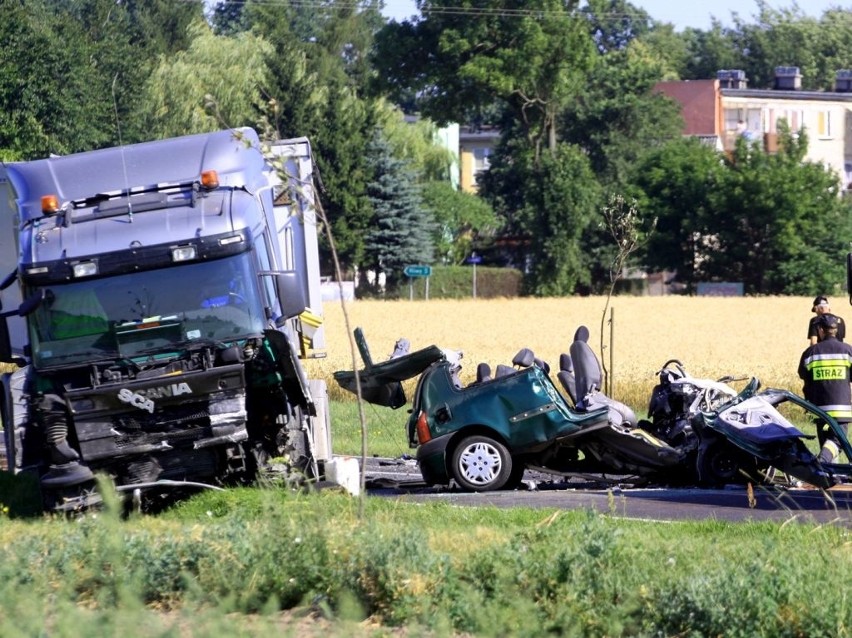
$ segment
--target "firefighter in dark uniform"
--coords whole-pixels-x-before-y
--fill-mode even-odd
[[[820,317],[824,314],[833,314],[827,297],[820,295],[813,300],[812,311],[816,315],[809,320],[808,339],[811,344],[816,343],[819,339],[817,329],[817,324]],[[839,322],[836,336],[839,341],[845,341],[845,323],[841,317],[835,315]]]
[[[852,418],[852,386],[850,386],[850,368],[852,364],[852,346],[839,340],[837,334],[841,320],[834,315],[826,313],[818,317],[817,326],[819,341],[806,349],[801,356],[798,371],[799,376],[804,380],[804,398],[821,408],[839,423],[844,433],[848,433],[848,425]],[[817,434],[821,449],[819,457],[820,462],[834,462],[841,449],[836,436],[824,421],[818,421],[817,426]]]

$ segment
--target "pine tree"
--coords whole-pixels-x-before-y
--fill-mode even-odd
[[[434,246],[431,238],[435,223],[432,215],[423,204],[420,187],[415,173],[401,160],[392,155],[390,145],[378,129],[368,147],[368,162],[373,176],[367,187],[368,198],[373,208],[373,220],[365,241],[366,267],[386,276],[386,290],[394,292],[402,279],[405,266],[412,264],[431,264],[434,258]]]

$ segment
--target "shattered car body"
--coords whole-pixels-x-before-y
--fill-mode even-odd
[[[630,475],[661,484],[696,484],[707,486],[765,480],[771,467],[823,489],[848,478],[852,466],[822,464],[803,442],[810,437],[784,418],[775,407],[789,401],[827,423],[841,435],[846,456],[852,459],[852,449],[836,422],[817,407],[787,391],[770,389],[758,393],[759,381],[755,378],[739,393],[720,382],[694,379],[683,373],[671,385],[684,395],[675,400],[654,388],[648,420],[637,420],[632,410],[598,392],[597,359],[583,354],[586,349],[581,329],[572,347],[576,370],[560,361],[559,388],[551,379],[547,365],[523,348],[513,360],[513,366],[498,366],[495,376],[481,363],[474,382],[464,386],[459,381],[459,357],[433,346],[374,365],[369,357],[363,333],[355,331],[366,365],[358,374],[366,400],[394,408],[407,403],[401,382],[419,375],[407,424],[409,446],[417,449],[416,458],[424,481],[430,485],[455,485],[469,491],[490,491],[518,486],[527,467],[559,475]],[[334,373],[341,386],[354,391],[355,372]],[[674,410],[660,410],[662,400],[671,400]]]
[[[560,466],[559,457],[563,450],[573,459],[577,448],[569,441],[593,430],[608,427],[607,410],[602,409],[581,413],[570,408],[542,368],[534,364],[493,379],[462,388],[455,385],[449,362],[440,362],[424,372],[418,383],[412,413],[408,422],[409,444],[417,449],[417,460],[426,484],[448,484],[452,478],[462,487],[468,489],[497,489],[520,482],[528,459],[542,465],[553,463]]]
[[[528,466],[554,473],[592,473],[653,474],[682,462],[682,454],[656,437],[638,428],[634,422],[613,415],[612,406],[604,403],[576,409],[558,389],[550,377],[545,363],[536,359],[531,351],[523,348],[513,360],[513,366],[498,366],[495,376],[481,372],[475,382],[463,387],[458,379],[459,357],[433,346],[373,365],[362,331],[356,329],[356,339],[365,361],[365,368],[357,374],[367,401],[390,407],[399,407],[406,402],[401,382],[419,375],[407,428],[410,446],[417,449],[416,457],[425,482],[431,485],[447,485],[454,482],[466,490],[487,491],[516,486]],[[355,389],[355,372],[339,371],[334,374],[341,387]]]
[[[852,474],[852,464],[824,463],[806,446],[805,441],[816,437],[805,434],[778,411],[778,407],[787,402],[802,408],[808,418],[825,422],[834,433],[847,459],[852,459],[852,446],[836,420],[817,406],[786,390],[771,388],[758,392],[759,381],[753,377],[748,385],[732,400],[715,412],[701,412],[695,419],[697,427],[704,428],[703,444],[698,459],[699,472],[715,471],[724,475],[736,469],[766,470],[771,467],[798,480],[820,488],[828,488],[840,482],[847,482]]]

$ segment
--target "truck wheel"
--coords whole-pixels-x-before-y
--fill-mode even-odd
[[[481,492],[499,490],[507,484],[512,475],[512,459],[506,447],[501,443],[489,437],[481,435],[474,435],[463,439],[452,452],[450,474],[463,490]]]
[[[726,442],[719,440],[710,443],[699,450],[696,463],[699,482],[702,487],[719,487],[728,484],[741,484],[754,480],[757,475],[757,466],[756,459],[738,448]]]

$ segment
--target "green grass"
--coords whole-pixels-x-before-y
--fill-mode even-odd
[[[362,504],[339,491],[293,492],[280,489],[240,489],[202,493],[159,516],[121,518],[116,501],[107,494],[107,510],[71,520],[26,512],[22,477],[0,476],[0,636],[77,636],[83,626],[88,637],[243,636],[470,636],[824,636],[852,638],[852,602],[846,585],[852,564],[852,536],[847,528],[799,523],[643,522],[617,518],[618,498],[613,495],[611,512],[456,507],[443,503],[412,503],[386,498],[367,498]],[[366,405],[368,454],[395,457],[408,453],[405,407],[395,411]],[[360,455],[361,437],[357,403],[343,400],[331,406],[335,453]]]
[[[83,625],[88,636],[258,635],[269,630],[281,635],[389,635],[392,627],[407,627],[404,635],[537,636],[852,636],[852,606],[846,585],[852,562],[848,529],[800,524],[699,522],[662,524],[626,520],[585,511],[461,508],[442,503],[415,504],[384,498],[366,499],[363,518],[358,516],[358,501],[338,492],[294,493],[281,490],[236,489],[202,494],[158,517],[119,518],[113,505],[103,512],[76,520],[6,520],[0,526],[0,636],[76,636]],[[327,619],[324,623],[299,621],[305,614]]]
[[[398,458],[405,454],[413,455],[414,451],[408,445],[406,426],[409,415],[410,404],[396,410],[369,404],[365,402],[363,407],[367,434],[367,456]],[[335,454],[360,456],[362,447],[361,427],[358,404],[354,399],[343,401],[332,401],[330,407],[332,434],[332,446]]]

